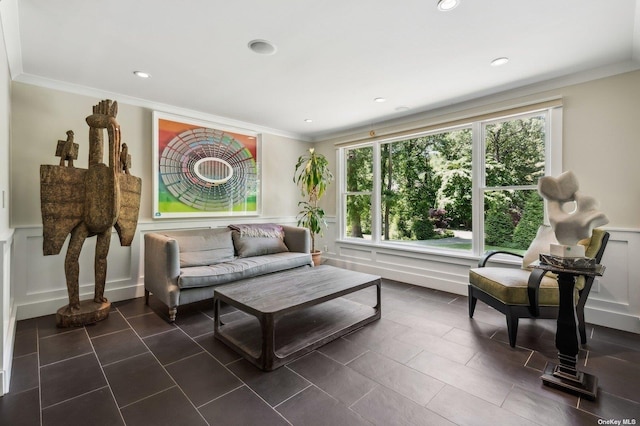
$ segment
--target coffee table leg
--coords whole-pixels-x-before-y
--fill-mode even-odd
[[[213,301],[214,307],[214,332],[216,332],[217,333],[221,324],[220,317],[220,300],[214,297]]]
[[[275,335],[274,314],[262,314],[259,318],[262,334],[262,352],[261,356],[263,369],[270,371],[278,366],[274,364],[276,360],[275,349]]]

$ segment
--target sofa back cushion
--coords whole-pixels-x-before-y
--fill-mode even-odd
[[[285,252],[289,251],[284,242],[284,231],[282,226],[274,224],[243,224],[239,225],[229,225],[229,229],[232,230],[232,237],[234,246],[238,257],[243,258]]]
[[[226,228],[221,228],[217,229],[206,229],[182,231],[176,231],[165,234],[178,242],[180,257],[180,268],[211,265],[230,261],[234,259],[234,248],[230,229]]]

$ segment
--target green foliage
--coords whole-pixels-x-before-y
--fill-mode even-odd
[[[512,242],[512,236],[514,229],[514,225],[510,213],[506,204],[496,204],[487,211],[485,215],[485,244],[497,246],[510,247]]]
[[[544,173],[544,120],[538,117],[505,121],[486,126],[486,153],[485,158],[486,168],[486,182],[488,186],[531,185],[536,183],[538,178]]]
[[[321,154],[315,153],[315,148],[310,148],[308,154],[299,157],[296,164],[293,181],[301,188],[301,195],[318,200],[322,197],[328,184],[333,180],[333,176],[329,168],[327,159]]]
[[[466,161],[470,165],[471,145],[470,130],[463,130],[430,135],[383,145],[381,153],[381,170],[383,194],[382,205],[384,239],[432,239],[438,236],[434,228],[433,221],[429,214],[434,208],[445,208],[452,220],[446,223],[471,223],[470,190],[470,174],[465,176],[466,171],[462,170],[457,161]],[[452,202],[438,200],[450,195]],[[395,234],[390,233],[393,223]]]
[[[472,221],[472,199],[471,190],[472,186],[471,175],[471,162],[469,158],[448,162],[442,173],[442,183],[438,191],[437,197],[439,206],[445,209],[451,219],[451,226],[461,229],[471,229]]]
[[[347,221],[348,235],[357,238],[363,238],[364,234],[371,233],[371,208],[370,203],[371,197],[367,195],[351,195],[347,197]]]
[[[373,149],[371,146],[351,149],[346,152],[346,183],[347,191],[352,192],[363,192],[372,191],[373,187],[373,170],[372,166],[373,156]],[[364,234],[371,231],[371,197],[367,195],[349,195],[347,198],[347,231],[349,236],[357,238],[363,238]]]
[[[412,226],[412,230],[417,240],[426,240],[431,239],[437,236],[437,234],[434,228],[433,224],[430,220],[426,220],[419,218],[418,220],[414,221]]]
[[[306,201],[302,201],[298,203],[298,207],[302,207],[297,217],[299,226],[307,227],[312,235],[322,235],[323,227],[326,227],[326,222],[324,218],[325,215],[324,210]]]
[[[302,206],[297,218],[298,220],[298,226],[303,226],[309,229],[311,235],[312,251],[315,251],[315,235],[322,235],[323,227],[327,226],[324,216],[324,210],[318,206],[318,202],[325,192],[328,185],[334,178],[329,168],[327,159],[321,154],[317,154],[312,147],[307,154],[299,157],[295,166],[293,181],[300,187],[302,195],[307,197],[308,201],[299,202],[298,207]]]
[[[515,228],[513,235],[513,242],[514,248],[523,249],[524,251],[535,237],[539,226],[543,223],[544,205],[543,201],[536,191],[531,191],[526,200],[522,216]]]
[[[396,220],[397,238],[402,240],[403,239],[408,239],[412,236],[411,232],[410,225],[404,216],[398,216]]]

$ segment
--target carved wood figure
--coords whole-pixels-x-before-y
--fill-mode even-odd
[[[129,174],[130,158],[125,144],[121,144],[120,127],[116,120],[117,103],[106,99],[93,107],[93,114],[85,118],[89,128],[89,154],[88,169],[75,168],[66,153],[69,142],[73,145],[73,132],[69,131],[67,140],[60,150],[61,161],[60,166],[50,165],[41,165],[41,207],[43,222],[43,255],[58,255],[68,235],[71,234],[65,260],[65,275],[70,304],[59,309],[56,318],[58,326],[63,327],[92,323],[107,318],[110,305],[104,295],[107,266],[112,227],[116,228],[122,246],[130,246],[136,231],[140,203],[141,179]],[[95,258],[95,290],[93,300],[79,301],[79,257],[85,239],[97,236]],[[104,140],[103,133],[105,129],[108,136],[108,165],[103,163]],[[124,168],[121,160],[123,152],[128,161]],[[68,167],[64,167],[64,160],[68,160]],[[77,158],[77,143],[74,151]]]
[[[56,156],[60,156],[60,166],[64,166],[66,160],[68,167],[74,167],[73,162],[77,158],[78,154],[79,145],[74,142],[74,133],[71,129],[65,133],[67,133],[67,141],[59,140],[56,150]]]
[[[123,173],[130,174],[129,170],[131,163],[131,157],[128,153],[128,148],[126,143],[122,143],[122,149],[120,153],[120,165],[122,169]]]

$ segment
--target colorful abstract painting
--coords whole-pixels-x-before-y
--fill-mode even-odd
[[[178,217],[259,215],[259,135],[250,131],[228,128],[212,123],[201,122],[154,111],[154,218],[174,218]]]

